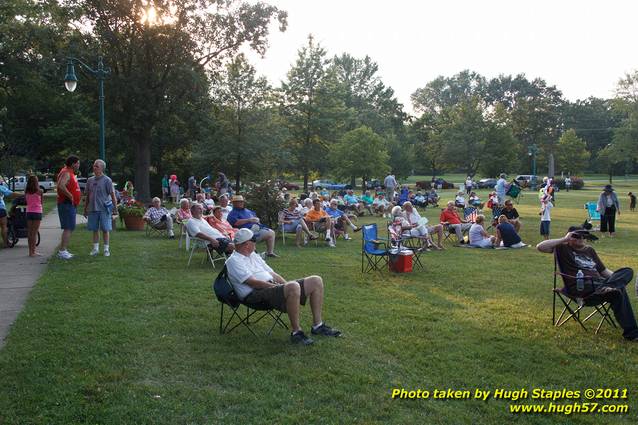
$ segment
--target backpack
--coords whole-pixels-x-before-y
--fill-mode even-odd
[[[224,265],[223,269],[218,275],[213,284],[213,290],[218,300],[223,303],[227,304],[233,308],[237,308],[240,304],[240,301],[235,292],[234,289],[228,279],[227,267]]]

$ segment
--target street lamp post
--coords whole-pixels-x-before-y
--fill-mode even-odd
[[[536,189],[537,180],[536,173],[536,155],[538,152],[538,148],[536,144],[531,144],[528,148],[528,155],[531,157],[532,161],[532,177],[530,180],[531,185],[531,189],[534,190]]]
[[[110,73],[109,69],[104,67],[103,61],[103,57],[99,55],[98,60],[97,69],[93,69],[78,58],[71,57],[67,58],[67,69],[64,81],[67,91],[72,92],[77,88],[77,80],[74,63],[77,62],[80,66],[82,68],[98,80],[99,98],[99,125],[100,129],[99,134],[99,151],[100,159],[106,161],[105,150],[105,129],[104,106],[104,81]]]

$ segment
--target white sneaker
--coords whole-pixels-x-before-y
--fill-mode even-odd
[[[105,257],[109,257],[110,255],[110,250],[104,250],[104,255]]]
[[[330,240],[329,245],[329,247],[334,248],[336,247],[336,245],[334,241]]]
[[[352,240],[352,238],[347,234],[344,235],[344,240],[349,241],[347,240]]]
[[[90,256],[97,256],[99,253],[99,248],[95,248],[90,252]]]
[[[58,258],[65,260],[68,260],[72,258],[74,256],[67,251],[58,251]]]

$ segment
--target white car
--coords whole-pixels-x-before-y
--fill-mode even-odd
[[[7,187],[12,190],[19,191],[23,191],[26,189],[27,181],[28,177],[24,175],[16,176],[9,179],[7,183]],[[39,180],[39,186],[41,190],[45,193],[49,190],[55,190],[56,183],[52,180]]]

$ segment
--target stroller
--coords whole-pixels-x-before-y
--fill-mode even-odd
[[[20,238],[27,238],[26,200],[25,196],[20,196],[12,201],[12,205],[8,217],[8,243],[10,248],[14,247],[18,242]],[[40,233],[38,232],[36,240],[36,246],[40,245]]]

